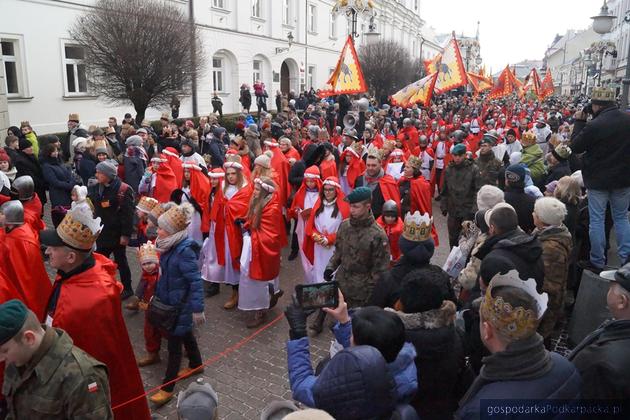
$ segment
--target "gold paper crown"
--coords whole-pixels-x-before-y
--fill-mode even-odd
[[[138,251],[139,259],[141,264],[150,262],[159,263],[159,259],[156,247],[150,240],[146,244],[141,245]]]
[[[23,121],[22,120],[20,126],[21,128],[26,127],[30,127],[30,122],[27,120]]]
[[[613,102],[616,100],[615,96],[615,92],[613,89],[602,87],[593,87],[591,95],[591,101]]]
[[[192,204],[184,203],[178,206],[173,206],[158,218],[158,226],[171,234],[179,232],[187,228],[190,222],[193,210]]]
[[[547,293],[539,294],[536,290],[536,284],[534,279],[530,279],[523,281],[516,270],[512,270],[505,274],[498,274],[493,277],[488,287],[480,308],[480,312],[484,320],[488,321],[503,335],[513,340],[517,340],[525,338],[532,335],[536,330],[541,319],[547,307],[548,299]],[[537,310],[527,309],[519,306],[514,308],[500,296],[496,297],[492,296],[492,289],[500,286],[508,286],[517,288],[522,290],[532,297],[536,302]]]
[[[359,143],[361,142],[354,141],[351,146],[354,151],[360,156],[362,155],[363,151],[363,144]]]
[[[533,132],[529,131],[527,131],[522,134],[521,141],[521,143],[525,146],[533,145],[536,141],[536,136]]]
[[[169,203],[160,203],[162,204],[155,205],[149,213],[148,216],[149,220],[151,220],[156,226],[158,220],[161,215],[167,211],[169,207]]]
[[[158,205],[158,201],[155,199],[150,197],[144,196],[142,196],[139,201],[136,207],[139,210],[146,213],[150,213],[153,209],[155,207]]]
[[[70,121],[79,121],[79,114],[77,113],[70,113],[68,119]]]
[[[408,158],[407,162],[409,165],[415,169],[421,169],[422,162],[418,156],[412,155]]]
[[[402,236],[409,241],[420,242],[428,240],[431,236],[432,218],[426,213],[421,215],[419,211],[415,211],[413,214],[409,213],[406,214],[404,220],[404,224]]]
[[[56,229],[58,235],[65,244],[77,250],[88,251],[92,250],[93,246],[101,231],[102,227],[100,218],[94,219],[91,210],[83,206],[78,206],[67,212],[65,217]]]

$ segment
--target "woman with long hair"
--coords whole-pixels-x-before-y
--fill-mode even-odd
[[[366,165],[361,157],[362,149],[361,143],[355,142],[344,150],[340,157],[339,172],[339,183],[344,194],[346,195],[350,193],[355,187],[358,179],[365,173]]]
[[[224,164],[225,176],[221,193],[214,200],[212,210],[212,219],[215,223],[215,232],[214,236],[217,258],[216,264],[224,268],[224,275],[222,279],[210,279],[211,282],[224,283],[231,286],[232,294],[230,298],[223,306],[227,310],[235,308],[238,302],[238,295],[240,276],[240,259],[243,243],[241,228],[235,222],[244,220],[247,215],[249,203],[253,188],[244,175],[240,156],[235,154],[226,155],[226,160]]]
[[[281,250],[286,244],[286,237],[277,185],[268,177],[254,179],[254,189],[250,202],[246,220],[242,226],[244,231],[239,290],[238,308],[251,314],[246,324],[247,328],[254,328],[263,324],[266,317],[267,310],[274,305],[281,293],[279,285],[280,258]]]

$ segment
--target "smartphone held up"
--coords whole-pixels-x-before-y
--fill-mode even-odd
[[[307,310],[314,309],[318,309],[326,307],[331,308],[336,308],[339,303],[338,283],[334,281],[320,283],[296,285],[295,289],[297,301],[303,309]]]

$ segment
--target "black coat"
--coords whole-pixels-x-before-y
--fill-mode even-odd
[[[548,169],[548,174],[545,181],[545,185],[553,181],[557,181],[565,176],[570,176],[572,172],[571,171],[570,166],[568,161],[562,161]]]
[[[500,272],[505,272],[511,269],[516,269],[523,280],[532,278],[536,281],[537,287],[541,292],[544,278],[544,267],[542,257],[542,247],[538,239],[525,233],[518,229],[506,233],[489,237],[480,247],[475,255],[477,258],[481,259],[481,264],[479,274],[487,285],[494,275]]]
[[[138,193],[138,189],[146,168],[146,162],[138,156],[125,156],[123,159],[124,170],[124,174],[125,182],[133,188],[134,192]]]
[[[47,202],[46,193],[46,184],[40,164],[37,158],[33,155],[29,155],[21,151],[16,151],[15,158],[13,162],[17,172],[16,174],[16,178],[23,176],[31,176],[33,180],[36,193],[43,205]]]
[[[598,329],[585,338],[574,350],[569,357],[581,374],[583,383],[581,396],[585,399],[614,399],[630,401],[630,376],[626,373],[630,372],[630,358],[627,351],[630,347],[630,320],[613,320],[605,323]]]
[[[532,232],[535,227],[533,217],[535,198],[525,193],[522,188],[507,186],[505,190],[504,197],[505,202],[511,205],[517,213],[519,227],[526,232]]]
[[[134,193],[131,187],[127,186],[121,200],[119,202],[119,190],[122,184],[119,178],[115,178],[107,187],[100,184],[92,185],[88,190],[88,195],[94,207],[94,211],[95,217],[100,217],[103,225],[103,229],[97,240],[97,248],[101,249],[106,248],[113,248],[119,246],[120,238],[122,236],[130,237],[133,231],[134,205]]]
[[[58,158],[49,157],[42,160],[42,172],[48,184],[49,194],[52,207],[59,206],[71,206],[71,191],[75,184],[71,170],[66,165],[65,167]]]
[[[621,111],[614,106],[600,111],[590,122],[575,120],[571,140],[571,148],[574,153],[584,153],[582,172],[585,186],[589,189],[609,190],[630,187],[630,178],[628,172],[630,157],[630,115]]]

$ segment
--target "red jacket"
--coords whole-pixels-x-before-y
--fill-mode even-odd
[[[254,280],[267,281],[272,280],[278,276],[280,268],[280,264],[281,250],[287,243],[285,227],[283,220],[282,211],[277,191],[276,190],[268,203],[263,207],[259,226],[256,229],[248,224],[250,231],[252,247],[252,252],[249,270],[249,277]]]

